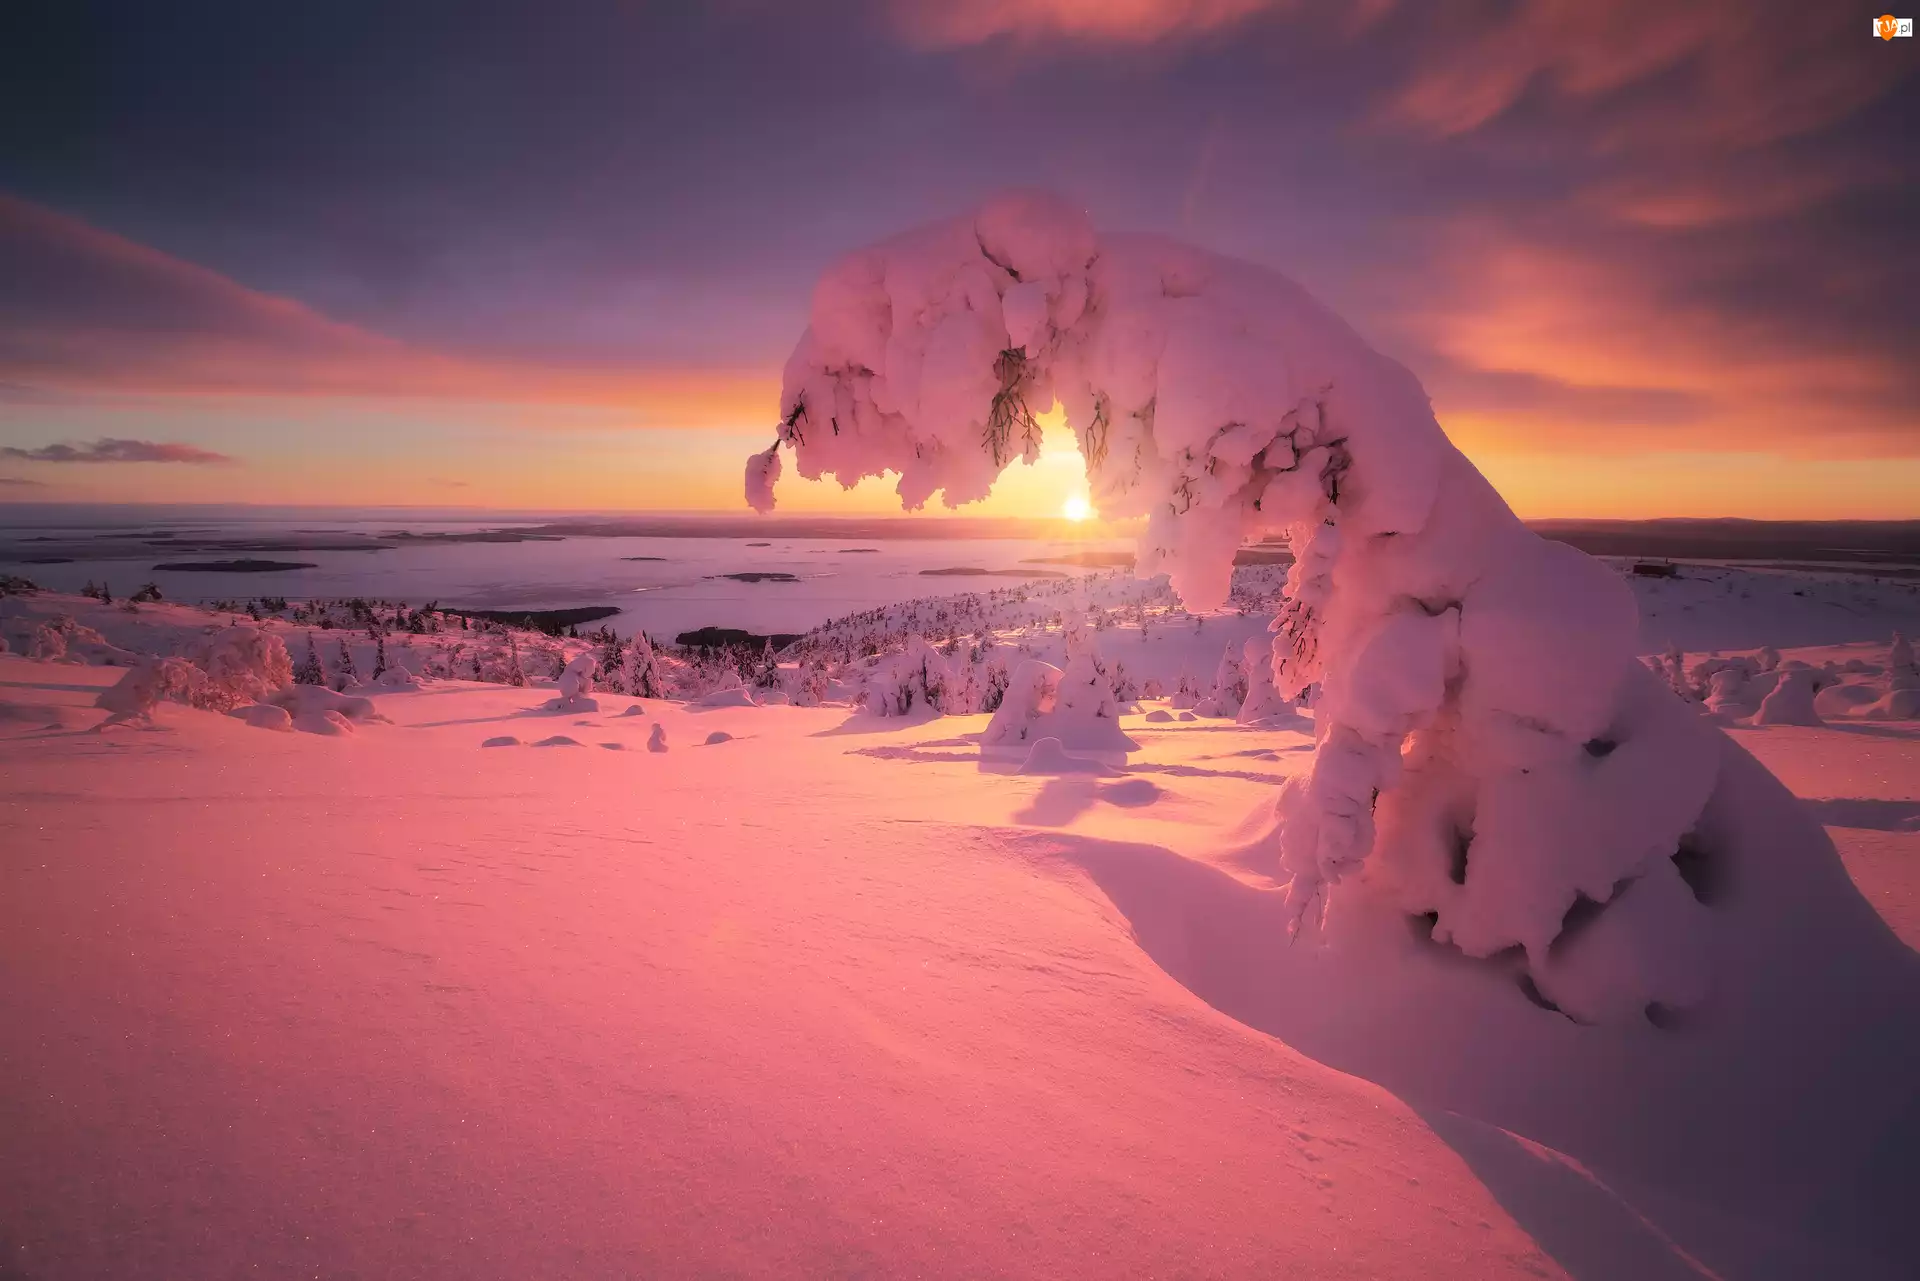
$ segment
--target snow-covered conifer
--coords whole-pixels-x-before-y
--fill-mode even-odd
[[[358,675],[350,648],[345,638],[338,640],[336,660],[334,666],[334,682],[333,687],[336,691],[343,692],[351,686],[358,684]]]
[[[781,688],[780,669],[770,640],[768,640],[755,667],[752,684],[757,688],[767,690]]]
[[[326,675],[317,652],[311,631],[307,636],[307,643],[305,656],[294,672],[294,682],[305,685],[325,685]]]
[[[666,696],[666,686],[659,669],[657,654],[650,640],[643,631],[637,631],[632,638],[624,660],[627,689],[631,695],[644,698],[662,698]]]
[[[999,711],[1010,684],[1010,673],[1004,661],[993,659],[986,664],[977,705],[979,712],[990,713]]]

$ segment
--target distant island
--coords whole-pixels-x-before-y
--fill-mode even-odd
[[[154,571],[236,573],[266,573],[290,571],[318,567],[313,562],[292,562],[245,558],[235,559],[192,562],[170,562],[151,566]]]
[[[841,548],[837,554],[848,554],[877,553],[882,549],[871,547],[854,547],[852,548]]]
[[[767,542],[748,542],[745,546],[752,547],[767,547],[771,546],[771,543]]]
[[[632,556],[619,558],[623,561],[630,562],[665,562],[668,558],[656,556]]]
[[[675,644],[684,647],[710,648],[731,647],[756,647],[771,643],[776,652],[802,638],[800,633],[775,633],[768,635],[752,633],[745,630],[710,626],[679,633],[675,639]]]
[[[770,582],[797,582],[801,579],[796,575],[788,572],[767,571],[763,572],[743,572],[709,576],[709,577],[749,583]]]
[[[1033,578],[1066,578],[1070,575],[1060,571],[1043,569],[1000,569],[992,570],[975,567],[926,568],[918,572],[923,576],[987,576]]]

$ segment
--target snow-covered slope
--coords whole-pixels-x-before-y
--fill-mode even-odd
[[[0,1243],[20,1275],[586,1275],[1269,1276],[1898,1277],[1915,1247],[1902,1199],[1915,1182],[1920,836],[1920,723],[1859,712],[1895,685],[1888,637],[1908,598],[1889,584],[1844,617],[1818,579],[1779,593],[1773,630],[1716,577],[1657,586],[1707,641],[1676,658],[1684,683],[1711,667],[1803,672],[1835,709],[1820,727],[1765,725],[1723,709],[1718,787],[1692,849],[1715,991],[1694,1009],[1592,1027],[1545,1007],[1507,956],[1476,962],[1442,947],[1362,881],[1321,944],[1287,942],[1281,871],[1259,836],[1275,790],[1309,759],[1312,720],[1244,725],[1175,691],[1116,708],[1129,751],[981,750],[988,715],[884,717],[850,706],[762,706],[774,692],[740,682],[730,700],[635,699],[596,688],[591,712],[558,711],[554,690],[452,679],[362,691],[374,712],[323,738],[163,702],[150,726],[108,727],[93,699],[143,652],[186,656],[250,621],[160,604],[125,610],[47,593],[0,598],[0,632],[18,650],[53,626],[66,660],[0,660],[0,1134]],[[913,634],[1064,665],[1070,629],[1112,670],[1214,684],[1233,645],[1266,635],[1269,570],[1240,571],[1243,608],[1192,616],[1125,576],[910,603],[822,628],[778,672],[789,685],[830,652],[839,690]],[[389,662],[444,658],[451,634],[386,634]],[[297,660],[306,634],[376,648],[363,632],[268,621]],[[589,644],[492,631],[463,642],[579,655]],[[1819,624],[1822,647],[1764,651]]]
[[[29,1277],[310,1275],[455,1278],[561,1276],[1560,1276],[1443,1138],[1384,1090],[1333,1071],[1210,1008],[1153,964],[1093,884],[1060,864],[1061,830],[1171,837],[1276,764],[1198,733],[1155,772],[1120,780],[1063,780],[982,772],[947,726],[878,735],[840,709],[716,709],[606,697],[593,717],[541,712],[542,692],[456,682],[376,697],[388,723],[340,739],[267,733],[214,714],[165,705],[154,729],[89,732],[109,670],[0,659],[5,886],[0,902],[0,1134],[0,1234],[9,1267]],[[670,750],[642,750],[656,724]]]

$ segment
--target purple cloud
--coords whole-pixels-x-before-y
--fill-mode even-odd
[[[43,463],[179,463],[197,465],[231,464],[235,461],[232,457],[186,444],[132,439],[101,438],[86,444],[54,444],[32,449],[0,446],[0,457]]]

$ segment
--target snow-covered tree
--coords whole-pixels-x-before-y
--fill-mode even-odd
[[[832,475],[846,485],[893,470],[904,507],[918,509],[937,493],[950,507],[984,497],[1006,464],[1039,457],[1035,410],[1059,399],[1080,445],[1095,506],[1105,518],[1144,517],[1135,565],[1143,577],[1165,572],[1187,608],[1216,609],[1228,600],[1236,548],[1260,537],[1284,537],[1295,556],[1270,649],[1276,690],[1289,699],[1316,685],[1314,757],[1278,799],[1277,852],[1296,925],[1320,922],[1331,887],[1358,872],[1378,847],[1403,911],[1433,914],[1433,937],[1478,957],[1520,947],[1537,991],[1578,1017],[1699,1000],[1697,949],[1663,954],[1661,965],[1583,966],[1568,958],[1609,950],[1642,956],[1653,919],[1662,938],[1706,928],[1670,855],[1701,816],[1722,758],[1712,730],[1632,658],[1639,624],[1632,594],[1616,573],[1569,546],[1536,537],[1442,433],[1421,384],[1282,275],[1151,236],[1097,236],[1083,213],[1048,195],[1018,194],[847,256],[827,272],[814,293],[809,325],[785,368],[777,442],[748,464],[748,502],[767,511],[786,450],[804,478]],[[1600,912],[1564,957],[1549,952],[1577,902],[1607,905],[1631,885],[1624,908]]]
[[[508,640],[508,653],[505,665],[504,683],[513,687],[525,687],[529,682],[522,665],[516,639],[509,633]]]
[[[599,703],[591,697],[598,660],[590,653],[583,653],[571,658],[558,677],[558,697],[553,705],[555,710],[563,712],[589,712],[598,710]]]
[[[1781,672],[1777,682],[1760,703],[1752,721],[1757,725],[1781,725],[1816,726],[1824,723],[1814,706],[1815,691],[1812,672],[1804,668]]]
[[[1244,643],[1244,673],[1247,684],[1246,694],[1237,711],[1236,719],[1239,724],[1253,724],[1297,716],[1291,701],[1280,695],[1274,683],[1269,644],[1262,638],[1253,638]]]
[[[829,673],[823,661],[815,654],[802,662],[792,697],[794,704],[798,706],[818,706],[826,700],[830,683]]]
[[[1909,640],[1898,632],[1894,632],[1889,653],[1889,671],[1894,672],[1912,671],[1916,669],[1915,651]]]
[[[976,708],[981,712],[988,713],[995,712],[1001,707],[1010,683],[1009,669],[1003,661],[995,658],[986,664]]]
[[[870,679],[867,701],[868,709],[880,716],[903,716],[929,713],[944,714],[949,690],[954,680],[949,661],[916,632],[908,637],[903,651],[877,666]]]
[[[629,683],[629,676],[624,659],[624,649],[622,639],[608,627],[599,639],[601,647],[597,655],[598,669],[611,692],[630,695],[633,691]]]
[[[141,587],[129,598],[129,602],[135,604],[158,602],[162,600],[162,592],[156,583],[148,582]]]
[[[1212,687],[1207,693],[1199,710],[1204,714],[1236,718],[1245,700],[1249,686],[1249,679],[1243,666],[1238,645],[1228,642],[1216,666]]]
[[[384,638],[384,633],[375,628],[369,627],[375,646],[374,664],[370,679],[377,682],[388,671],[388,662]]]
[[[307,642],[305,656],[294,672],[293,680],[302,685],[320,686],[326,684],[326,675],[317,652],[311,632],[307,636]]]
[[[769,690],[782,688],[779,666],[770,639],[765,644],[754,670],[752,683],[757,689]]]
[[[334,679],[333,688],[337,691],[342,692],[349,687],[358,684],[358,675],[350,647],[344,637],[337,642],[337,651],[333,674]]]
[[[626,687],[629,694],[644,698],[662,698],[666,696],[666,685],[659,669],[657,654],[649,638],[642,632],[635,632],[623,660]]]

